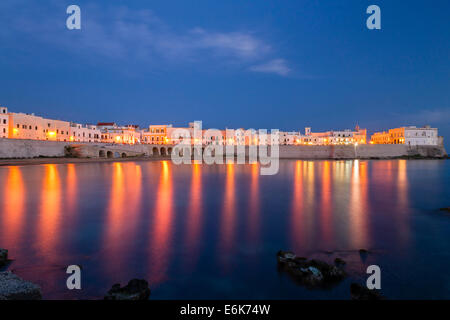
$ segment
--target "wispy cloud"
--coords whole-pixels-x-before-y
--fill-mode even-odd
[[[429,109],[431,110],[423,109],[423,110],[413,114],[407,114],[402,116],[405,120],[410,121],[413,123],[428,124],[448,124],[450,117],[450,108],[443,108],[441,109]]]
[[[236,70],[246,70],[272,73],[284,76],[290,72],[284,60],[276,57],[277,53],[269,43],[256,33],[246,30],[217,31],[198,27],[194,27],[188,30],[177,31],[159,18],[151,10],[136,10],[125,7],[109,7],[105,9],[92,5],[82,6],[82,30],[70,31],[64,29],[65,15],[58,15],[56,20],[54,12],[65,12],[61,4],[54,4],[60,8],[48,7],[47,11],[25,10],[16,7],[16,12],[4,17],[0,14],[0,18],[8,27],[8,33],[0,33],[0,41],[6,41],[8,37],[11,43],[17,33],[23,35],[32,35],[33,41],[37,41],[95,61],[118,60],[122,63],[129,61],[143,65],[147,68],[158,68],[162,65],[179,65],[183,63],[199,63],[203,66],[207,65],[216,66],[234,64],[239,66]],[[10,6],[7,11],[13,11]]]
[[[265,63],[257,65],[255,65],[249,68],[250,70],[255,72],[272,73],[277,74],[281,76],[285,76],[289,74],[291,70],[290,69],[287,65],[286,61],[283,59],[274,59]]]

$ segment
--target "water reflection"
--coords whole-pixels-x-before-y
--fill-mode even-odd
[[[60,233],[64,231],[60,227],[61,213],[61,196],[62,190],[58,168],[56,165],[52,164],[44,165],[45,171],[41,189],[41,196],[38,226],[37,239],[36,243],[41,256],[49,260],[57,258],[56,255],[57,254],[56,249],[59,243]]]
[[[413,228],[427,228],[433,232],[421,237],[421,245],[427,243],[426,249],[416,249],[423,255],[439,253],[446,242],[439,238],[446,220],[421,214],[411,215],[412,210],[430,204],[422,201],[424,192],[433,193],[433,199],[446,199],[447,191],[434,185],[445,186],[447,175],[436,162],[381,161],[281,161],[279,174],[274,176],[259,176],[259,164],[209,166],[198,164],[190,166],[176,166],[167,161],[153,162],[124,162],[97,164],[79,164],[18,167],[0,167],[0,246],[10,248],[15,259],[14,268],[28,267],[27,279],[40,281],[45,291],[51,286],[53,297],[60,297],[59,286],[65,292],[64,282],[54,278],[52,271],[35,273],[36,261],[42,266],[58,266],[58,273],[64,273],[59,266],[69,262],[85,264],[94,288],[98,286],[100,295],[114,283],[127,281],[135,276],[145,278],[162,293],[174,290],[182,282],[201,298],[209,298],[205,288],[214,287],[216,294],[210,298],[223,298],[237,290],[243,290],[242,279],[258,278],[242,296],[252,298],[254,289],[266,298],[278,298],[279,279],[261,270],[273,270],[273,251],[285,248],[307,255],[325,250],[352,250],[361,248],[397,250],[397,256],[417,248]],[[184,291],[177,295],[164,297],[187,297]],[[197,283],[204,291],[195,292]],[[228,280],[218,282],[225,274]]]
[[[199,253],[200,235],[202,223],[203,223],[202,218],[202,187],[201,168],[201,164],[196,163],[191,166],[192,168],[192,176],[191,180],[190,193],[189,206],[187,216],[187,226],[186,241],[187,247],[189,251],[189,255],[187,255],[189,258],[187,265],[192,268],[198,259]]]
[[[367,167],[365,162],[359,163],[361,162],[358,160],[353,161],[351,182],[350,191],[350,200],[349,211],[350,215],[349,220],[351,244],[354,249],[371,247],[368,241],[369,236],[368,235],[369,229],[367,225],[368,205],[368,194]]]
[[[77,199],[78,199],[77,180],[76,165],[74,164],[68,164],[67,166],[67,170],[66,183],[65,183],[67,190],[65,198],[66,208],[66,210],[70,212],[72,217],[75,218],[74,215],[77,209],[77,204],[78,206]]]
[[[298,252],[304,244],[305,239],[304,234],[305,236],[304,230],[303,223],[304,225],[303,210],[304,205],[303,196],[303,167],[304,161],[295,161],[295,168],[293,184],[293,193],[291,209],[291,235],[293,251],[294,250]]]
[[[131,163],[122,163],[118,162],[112,164],[111,180],[108,205],[107,205],[104,237],[103,241],[104,261],[107,262],[104,267],[105,272],[118,277],[124,276],[126,269],[126,264],[132,256],[131,255],[139,223],[139,213],[141,212],[142,190],[142,177],[141,166]],[[114,261],[114,263],[109,262]]]
[[[398,230],[400,237],[400,241],[405,244],[408,240],[409,235],[408,226],[404,220],[408,218],[407,215],[408,209],[410,205],[409,202],[408,179],[407,172],[407,160],[398,160],[396,194],[397,192],[397,211],[399,215],[397,218],[398,223]]]
[[[151,278],[153,283],[160,283],[166,279],[170,256],[173,218],[173,197],[171,167],[167,161],[161,161],[161,170],[159,183],[157,192],[155,208],[153,213],[154,217],[152,228],[151,258],[149,262],[152,270],[150,278]]]
[[[321,210],[321,233],[323,236],[324,244],[328,247],[333,244],[333,236],[332,232],[333,228],[332,213],[332,203],[331,199],[332,195],[331,186],[331,176],[330,161],[324,161],[322,164],[322,179],[321,202],[320,206]]]
[[[259,211],[260,211],[259,179],[260,169],[258,163],[250,164],[251,168],[251,174],[249,202],[248,215],[248,235],[249,239],[252,243],[256,243],[259,237],[260,223]]]
[[[219,244],[220,246],[219,250],[223,253],[222,259],[223,257],[226,261],[223,262],[223,267],[227,270],[229,267],[229,262],[226,256],[230,254],[234,243],[235,219],[236,214],[235,201],[235,168],[233,163],[226,163],[226,171],[224,193],[221,217],[220,228],[220,240]]]
[[[1,229],[1,232],[8,242],[13,243],[17,243],[19,240],[21,235],[25,217],[25,206],[26,192],[21,170],[20,167],[13,166],[8,168],[7,178],[3,194],[4,193],[2,215],[2,223],[5,227]]]

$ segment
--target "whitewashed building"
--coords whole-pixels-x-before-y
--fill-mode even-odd
[[[70,141],[77,142],[101,142],[101,131],[94,125],[84,125],[76,123],[71,123],[70,126]]]
[[[406,127],[404,131],[405,131],[405,144],[410,145],[438,145],[438,128],[432,128],[429,126],[420,128],[412,127]]]
[[[9,120],[8,111],[6,107],[1,107],[0,105],[0,138],[8,138],[9,132]]]

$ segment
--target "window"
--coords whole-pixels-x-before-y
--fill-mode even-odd
[[[3,122],[3,124],[6,124],[6,119],[4,119]]]
[[[29,127],[30,131],[32,128],[31,124]]]
[[[39,127],[35,126],[35,130],[38,130],[38,128]]]

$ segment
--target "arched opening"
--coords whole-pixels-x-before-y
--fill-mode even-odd
[[[165,156],[166,154],[166,150],[163,146],[161,149],[161,156]]]
[[[122,153],[121,156],[123,158],[127,157],[126,153]]]
[[[105,151],[104,150],[100,150],[99,152],[99,156],[100,158],[104,158],[105,156]]]
[[[170,146],[168,149],[168,155],[171,155],[172,153],[172,149]]]
[[[118,152],[114,152],[114,158],[119,158],[120,157],[120,153]]]
[[[154,156],[158,156],[159,155],[159,151],[157,147],[153,147],[152,151],[152,155]]]
[[[113,152],[111,151],[107,151],[107,158],[113,158]]]

